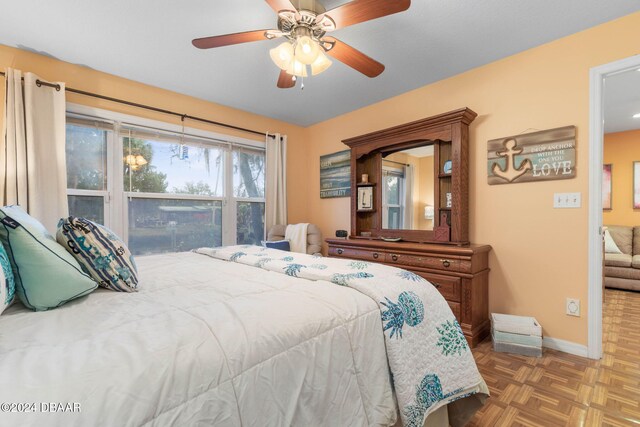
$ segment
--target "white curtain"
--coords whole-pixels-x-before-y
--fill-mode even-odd
[[[404,166],[404,213],[403,224],[402,228],[407,229],[413,229],[413,197],[414,175],[414,167],[408,164]]]
[[[38,219],[50,232],[54,233],[59,219],[68,215],[65,149],[65,88],[63,83],[58,83],[59,89],[37,84],[38,76],[31,73],[25,73],[23,83],[21,71],[8,68],[6,74],[6,97],[3,138],[0,142],[0,204],[5,205],[19,204],[31,215]]]
[[[272,226],[278,224],[287,225],[287,219],[286,157],[287,135],[274,134],[276,135],[268,135],[266,139],[266,176],[265,235]]]

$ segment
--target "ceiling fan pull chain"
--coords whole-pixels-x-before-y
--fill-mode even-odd
[[[304,76],[301,76],[301,90],[304,90]]]

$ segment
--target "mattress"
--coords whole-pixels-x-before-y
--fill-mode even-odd
[[[396,423],[397,410],[390,379],[379,307],[374,300],[351,288],[284,275],[191,253],[139,257],[140,292],[129,294],[100,290],[49,312],[32,312],[16,303],[0,316],[0,402],[5,402],[0,413],[0,425],[41,426],[185,426],[196,425],[242,426],[387,426]]]

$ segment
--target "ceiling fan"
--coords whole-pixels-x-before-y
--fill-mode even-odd
[[[278,88],[290,88],[295,86],[297,77],[304,77],[308,75],[307,68],[311,67],[311,74],[316,75],[326,70],[333,63],[326,57],[325,53],[367,76],[372,78],[381,74],[385,69],[384,65],[376,61],[354,48],[325,33],[352,25],[408,10],[411,0],[355,0],[327,11],[318,0],[265,0],[278,15],[278,29],[259,30],[194,39],[192,43],[197,48],[206,49],[262,40],[270,40],[283,37],[286,41],[270,51],[270,55],[275,64],[281,69],[277,84]]]

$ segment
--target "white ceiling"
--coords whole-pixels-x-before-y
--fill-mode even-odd
[[[271,61],[267,51],[279,41],[264,41],[209,50],[198,50],[191,45],[192,38],[276,27],[276,16],[263,0],[99,0],[21,0],[2,2],[0,17],[0,43],[41,53],[134,80],[303,126],[307,126],[365,106],[635,11],[640,10],[640,2],[632,0],[414,0],[408,11],[339,30],[331,34],[386,65],[386,72],[373,80],[336,61],[332,67],[321,75],[305,79],[305,89],[276,89],[276,82],[279,71]],[[324,5],[330,8],[345,1],[327,0]]]
[[[606,78],[605,82],[604,97],[604,121],[605,133],[618,132],[640,129],[640,118],[632,118],[636,114],[640,114],[640,70],[631,70]]]

